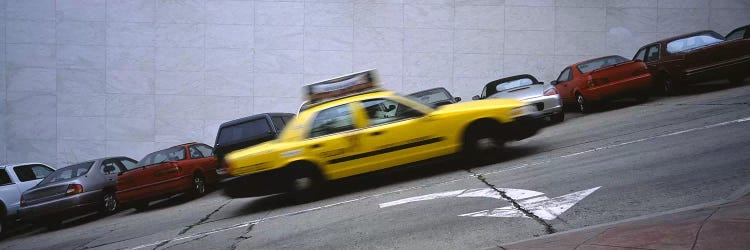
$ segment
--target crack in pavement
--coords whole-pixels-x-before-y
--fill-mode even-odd
[[[198,221],[186,227],[177,234],[177,236],[181,236],[194,227],[209,219],[210,217],[211,216],[219,211],[225,206],[229,204],[232,200],[228,200],[220,206],[211,212],[209,213]],[[155,250],[173,241],[171,240],[165,240],[156,244],[153,250]]]
[[[231,250],[235,250],[242,241],[252,238],[252,236],[246,236],[253,228],[253,227],[258,224],[249,224],[247,228],[243,234],[235,238],[235,242],[228,248]]]
[[[205,235],[198,237],[192,239],[184,242],[172,245],[162,249],[163,250],[169,249],[174,247],[182,245],[195,241],[208,237],[210,235],[206,234],[208,235]]]
[[[546,234],[551,234],[557,231],[548,223],[541,218],[530,211],[522,207],[517,201],[506,194],[506,192],[499,189],[485,179],[483,175],[476,173],[470,169],[465,169],[465,171],[469,172],[479,180],[500,194],[503,199],[511,203],[512,206],[523,213],[523,214],[539,223],[540,224],[545,227]]]
[[[211,216],[219,211],[225,206],[229,204],[232,200],[231,198],[230,200],[228,200],[223,204],[217,208],[213,211],[202,218],[197,222],[190,225],[183,229],[177,236],[182,235],[194,227],[204,222],[210,218],[210,216]]]

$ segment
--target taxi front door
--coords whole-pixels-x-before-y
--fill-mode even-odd
[[[361,141],[365,151],[363,154],[368,160],[362,167],[363,172],[367,172],[415,162],[439,156],[445,142],[444,138],[438,137],[434,121],[421,112],[395,100],[384,98],[364,100],[361,104],[366,124],[360,133]]]
[[[351,104],[345,104],[326,109],[315,114],[311,125],[306,144],[307,149],[321,161],[325,172],[332,180],[357,174],[359,169],[366,161],[361,155],[364,149],[361,144],[361,130],[355,122],[352,111]]]

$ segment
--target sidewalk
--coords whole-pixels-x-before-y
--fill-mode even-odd
[[[731,198],[727,201],[719,202],[648,216],[612,223],[588,227],[541,237],[502,245],[500,249],[652,249],[750,249],[750,193],[746,192],[735,196],[740,198]]]

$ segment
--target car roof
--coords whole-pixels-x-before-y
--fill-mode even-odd
[[[263,113],[249,116],[229,121],[223,123],[218,127],[221,128],[234,125],[243,123],[252,120],[267,116],[293,116],[296,114],[290,113],[285,113],[276,112],[272,113]]]
[[[449,93],[450,93],[446,88],[442,87],[436,87],[434,88],[427,89],[419,91],[417,91],[409,94],[407,95],[411,95],[419,93],[431,91],[436,90],[444,90]]]
[[[18,166],[31,165],[44,165],[52,168],[55,169],[55,168],[46,164],[38,162],[29,162],[25,163],[20,163],[6,164],[0,165],[0,169],[11,168]]]
[[[714,31],[710,30],[700,30],[702,31],[698,31],[675,36],[668,38],[659,40],[653,43],[648,44],[650,45],[658,43],[664,43],[679,39],[707,33],[718,35],[718,36],[723,37],[723,36]]]
[[[590,59],[583,61],[578,62],[571,65],[570,65],[571,67],[576,66],[580,64],[586,63],[602,59],[612,57],[618,57],[625,58],[627,61],[627,58],[617,55],[607,55],[609,56],[604,56],[596,58]]]
[[[340,98],[315,104],[305,109],[300,113],[309,112],[317,112],[317,111],[349,103],[354,102],[360,100],[374,98],[395,96],[395,93],[391,91],[379,90],[378,91],[368,92],[354,95],[350,95],[345,97]]]

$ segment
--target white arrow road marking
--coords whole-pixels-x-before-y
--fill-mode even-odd
[[[599,187],[588,189],[553,198],[549,198],[545,196],[519,201],[518,203],[524,208],[543,219],[548,220],[554,220],[558,216],[598,189],[601,187]],[[491,210],[487,210],[459,215],[459,216],[476,217],[527,217],[522,212],[511,206],[504,207],[498,208]]]
[[[407,198],[385,203],[378,205],[382,208],[410,203],[420,201],[424,201],[442,198],[457,197],[484,197],[504,200],[499,193],[491,188],[483,188],[479,189],[470,189],[451,191],[431,194]],[[514,199],[523,199],[543,195],[543,193],[531,190],[517,189],[507,189],[499,188],[503,191],[510,197]]]
[[[569,209],[580,201],[601,187],[596,187],[590,189],[584,190],[553,198],[545,197],[543,193],[531,190],[503,188],[498,189],[505,192],[507,196],[515,200],[525,209],[545,220],[552,220]],[[483,188],[481,189],[469,189],[443,192],[407,198],[379,204],[380,208],[384,208],[408,203],[453,197],[481,197],[504,200],[498,192],[491,188]],[[458,215],[466,217],[517,217],[528,218],[524,213],[512,206],[507,206],[490,210],[486,210]]]

